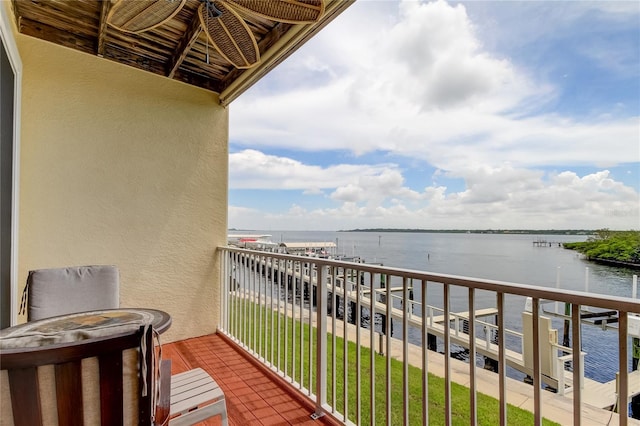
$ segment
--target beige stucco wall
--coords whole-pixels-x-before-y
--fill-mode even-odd
[[[228,160],[228,111],[219,106],[213,93],[22,35],[16,35],[23,64],[23,76],[19,243],[19,289],[21,293],[29,269],[90,264],[116,264],[121,272],[121,306],[158,308],[172,314],[173,326],[162,338],[165,342],[214,332],[219,320],[219,265],[215,258],[215,248],[226,243]]]

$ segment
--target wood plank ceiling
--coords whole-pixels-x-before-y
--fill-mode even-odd
[[[106,18],[112,5],[112,0],[11,0],[19,33],[31,36],[147,71],[219,93],[248,70],[236,68],[224,59],[207,40],[205,33],[201,28],[197,10],[202,0],[187,0],[184,6],[173,18],[156,28],[137,34],[123,32],[108,25]],[[295,25],[273,21],[251,14],[238,11],[253,33],[261,54],[267,51]],[[207,50],[209,59],[207,64]]]

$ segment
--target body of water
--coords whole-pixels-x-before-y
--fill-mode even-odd
[[[562,289],[584,291],[588,285],[588,292],[595,293],[631,297],[634,269],[608,266],[586,261],[574,251],[564,249],[556,243],[579,241],[584,241],[588,236],[561,235],[481,234],[367,232],[277,231],[249,231],[259,233],[271,234],[273,242],[337,242],[339,254],[360,256],[368,263],[380,263],[386,266],[454,275],[496,280],[556,288],[558,281]],[[601,382],[613,380],[617,371],[617,334],[612,330],[607,331],[595,326],[582,325],[583,351],[587,353],[585,360],[585,376]],[[508,295],[506,299],[505,321],[507,328],[516,331],[521,331],[521,314],[524,308],[524,298]],[[467,311],[467,290],[452,288],[450,304],[453,311]],[[429,285],[427,296],[429,305],[442,307],[442,285]],[[484,292],[476,292],[476,309],[495,307],[495,294]],[[532,243],[537,240],[545,240],[555,242],[552,246],[536,246]],[[553,326],[559,330],[560,342],[562,341],[562,321],[554,319]],[[507,341],[507,345],[520,352],[519,341]],[[419,341],[420,335],[418,330],[411,330],[410,339]],[[518,372],[511,371],[509,375],[515,378],[521,378]],[[416,289],[415,300],[420,300],[420,290]],[[394,326],[394,335],[399,334],[399,327]]]

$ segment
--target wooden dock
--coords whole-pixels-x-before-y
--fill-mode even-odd
[[[542,239],[538,239],[533,241],[533,246],[536,247],[562,247],[563,242],[555,241],[551,241]]]
[[[602,383],[587,379],[585,379],[584,387],[582,390],[582,397],[585,402],[598,407],[608,409],[613,409],[617,407],[617,389],[618,387],[617,378],[606,383]],[[640,395],[640,370],[629,372],[628,379],[628,387],[629,403],[634,396]]]

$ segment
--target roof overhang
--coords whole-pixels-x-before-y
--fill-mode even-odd
[[[130,66],[218,93],[221,104],[226,106],[299,48],[356,0],[325,0],[325,12],[318,22],[310,24],[292,24],[273,21],[255,14],[239,13],[256,40],[261,60],[252,68],[240,69],[230,63],[211,46],[201,26],[197,12],[202,0],[186,0],[180,11],[164,23],[147,31],[135,34],[123,32],[107,24],[107,15],[117,0],[12,0],[12,7],[18,32],[63,46]]]
[[[260,64],[244,73],[237,78],[224,90],[220,93],[220,104],[227,105],[250,87],[302,46],[348,7],[357,0],[327,0],[326,2],[324,18],[319,23],[311,25],[297,25],[287,31],[269,50],[262,54],[262,60]]]

